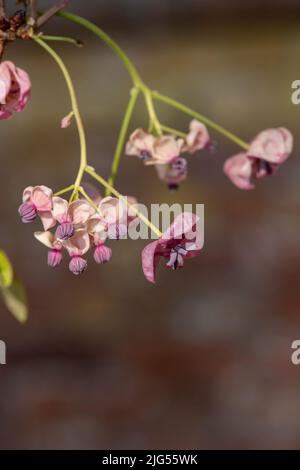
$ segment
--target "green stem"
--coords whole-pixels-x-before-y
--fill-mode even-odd
[[[174,135],[175,135],[184,139],[186,139],[187,135],[187,134],[178,130],[174,129],[173,128],[162,125],[161,127],[163,131],[169,134]]]
[[[42,34],[38,37],[41,39],[45,41],[63,42],[72,44],[78,47],[83,47],[83,45],[84,45],[82,41],[74,39],[69,37],[59,36],[52,36]]]
[[[93,168],[92,168],[88,166],[85,168],[85,172],[95,179],[97,181],[119,199],[123,201],[140,219],[142,221],[160,238],[162,234],[158,228],[150,222],[150,220],[146,217],[132,204],[128,203],[128,198],[122,195],[114,188],[103,178],[95,172]]]
[[[154,108],[152,96],[151,91],[147,86],[142,86],[141,88],[143,92],[145,99],[145,101],[148,112],[150,119],[150,129],[153,129],[159,136],[163,134],[162,133],[161,125],[158,119]]]
[[[55,193],[54,196],[60,196],[68,192],[73,191],[74,187],[74,185],[70,185],[72,186],[69,186]]]
[[[249,148],[249,144],[238,137],[232,133],[228,131],[221,126],[215,123],[209,119],[188,107],[182,104],[171,98],[161,94],[155,91],[152,92],[152,97],[158,101],[165,103],[172,107],[177,109],[186,114],[197,119],[220,133],[226,137],[234,142],[241,147],[246,150]]]
[[[140,90],[137,88],[133,88],[131,91],[130,97],[125,113],[118,140],[115,152],[113,159],[111,171],[111,175],[109,179],[109,184],[114,187],[115,180],[118,172],[121,156],[124,146],[130,122],[136,103]],[[106,195],[109,196],[110,194],[110,190],[106,189]]]
[[[88,20],[70,12],[60,11],[57,15],[71,21],[76,23],[84,27],[89,30],[97,36],[109,46],[119,57],[123,61],[132,80],[135,86],[138,87],[143,84],[143,82],[136,68],[132,62],[126,54],[116,42],[106,33],[100,28]]]
[[[97,206],[94,202],[88,195],[85,190],[81,187],[79,187],[79,191],[89,203],[96,211],[97,212],[99,212],[99,210]]]
[[[76,179],[74,185],[74,189],[71,197],[71,201],[75,199],[78,195],[78,190],[80,186],[85,169],[87,165],[87,150],[85,133],[76,95],[73,83],[69,73],[64,63],[60,57],[50,46],[37,36],[33,36],[32,39],[49,53],[57,63],[61,70],[65,79],[69,91],[71,102],[72,108],[75,118],[78,130],[79,137],[80,143],[80,165]]]

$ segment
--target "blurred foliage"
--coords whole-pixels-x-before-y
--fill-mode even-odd
[[[10,261],[4,251],[0,250],[0,285],[2,297],[5,305],[9,311],[19,322],[24,323],[27,319],[28,315],[27,298],[25,289],[21,281],[14,277],[13,269]]]

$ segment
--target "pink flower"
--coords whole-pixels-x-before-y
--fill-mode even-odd
[[[10,61],[5,61],[0,64],[0,119],[7,119],[11,117],[14,112],[21,112],[25,107],[30,97],[31,91],[31,82],[27,73],[23,70],[17,67]]]
[[[73,274],[78,275],[84,272],[87,268],[87,261],[81,257],[87,253],[90,247],[90,240],[88,232],[84,228],[76,230],[73,236],[68,240],[64,242],[64,246],[68,252],[71,258],[69,265],[69,269]]]
[[[145,161],[145,165],[158,164],[166,164],[170,163],[180,156],[182,152],[184,144],[184,139],[179,139],[174,136],[163,136],[155,139],[153,149],[152,159]]]
[[[126,154],[139,157],[141,160],[146,161],[152,159],[154,140],[155,142],[155,137],[147,132],[140,128],[132,133],[126,146]]]
[[[276,129],[267,129],[258,134],[251,144],[247,152],[249,156],[264,160],[270,163],[278,164],[282,164],[289,156],[292,151],[293,143],[293,137],[289,130],[281,127]]]
[[[184,143],[184,139],[179,139],[172,135],[168,135],[156,137],[141,129],[136,129],[130,137],[126,147],[126,154],[137,156],[147,165],[160,164],[165,164],[169,163],[175,159],[181,154]]]
[[[162,235],[159,239],[147,245],[142,252],[142,266],[145,277],[150,282],[155,283],[155,280],[157,267],[161,257],[168,259],[166,266],[174,270],[183,267],[184,260],[199,255],[201,249],[199,241],[199,235],[197,226],[198,218],[195,214],[189,213],[183,213],[176,217],[176,218],[172,224]]]
[[[156,165],[156,168],[159,178],[167,184],[170,190],[174,190],[178,189],[179,184],[186,179],[187,175],[187,163],[186,159],[182,157],[179,157],[171,163],[167,165]]]
[[[226,160],[223,167],[224,172],[237,188],[248,190],[254,188],[254,181],[273,174],[277,169],[289,156],[292,150],[293,138],[290,132],[284,128],[268,129],[260,133],[251,143],[248,150],[240,153]]]
[[[185,144],[183,150],[184,151],[192,154],[199,150],[201,150],[208,146],[210,142],[210,137],[206,126],[202,123],[195,119],[190,122],[190,130],[186,138]]]
[[[232,182],[236,186],[241,189],[249,190],[254,188],[254,184],[252,183],[253,173],[253,168],[254,160],[248,157],[247,153],[242,152],[226,160],[223,168],[224,172]]]
[[[102,231],[103,227],[110,239],[117,239],[124,238],[127,233],[129,224],[136,219],[136,214],[124,201],[114,197],[109,196],[102,199],[98,205],[98,212],[92,216],[91,220],[98,221],[99,225],[99,229],[97,223],[98,222],[94,222],[94,231]],[[135,205],[138,201],[133,197],[127,197],[128,204]]]
[[[62,250],[63,246],[61,242],[49,231],[44,231],[46,232],[35,232],[34,234],[35,238],[39,241],[45,246],[51,249],[48,253],[48,265],[52,267],[57,267],[61,262],[63,257],[62,254]]]
[[[95,213],[95,209],[90,205],[88,201],[84,200],[77,200],[69,204],[65,199],[58,197],[53,197],[53,207],[52,214],[56,221],[60,224],[56,231],[56,235],[58,239],[62,240],[66,240],[72,237],[75,231],[76,226],[85,224],[91,216]]]
[[[37,214],[42,222],[45,231],[47,230],[55,225],[55,220],[52,215],[51,211],[53,206],[53,194],[51,189],[45,186],[40,186],[32,187],[32,186],[26,188],[23,193],[23,202],[19,209],[19,213],[24,223],[29,223],[36,219]]]

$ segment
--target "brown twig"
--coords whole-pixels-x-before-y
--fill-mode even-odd
[[[30,19],[32,20],[33,24],[35,24],[37,19],[37,0],[30,0]]]
[[[69,2],[69,0],[60,0],[42,15],[39,17],[36,23],[36,24],[38,28],[45,24],[47,22],[54,16],[62,9],[66,7]]]
[[[0,0],[0,20],[3,20],[5,17],[6,16],[5,11],[5,0]]]

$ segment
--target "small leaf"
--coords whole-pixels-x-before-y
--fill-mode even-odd
[[[18,279],[14,279],[12,284],[10,287],[2,289],[2,293],[4,302],[7,308],[10,312],[19,322],[24,323],[27,321],[28,313],[27,297],[25,289],[23,283]]]
[[[10,287],[13,281],[13,271],[12,266],[7,256],[4,252],[4,251],[0,250],[0,287],[5,288],[6,288]]]

